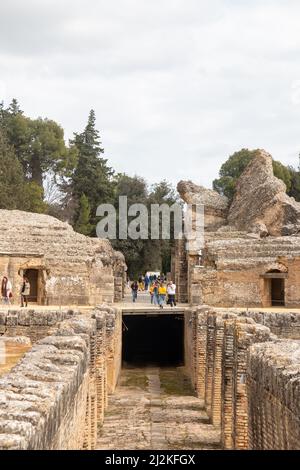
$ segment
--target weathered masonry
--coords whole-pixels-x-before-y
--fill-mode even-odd
[[[174,278],[178,287],[179,301],[188,302],[194,305],[206,304],[221,307],[287,307],[291,308],[300,307],[300,204],[287,195],[284,183],[273,175],[272,157],[264,151],[258,151],[256,156],[243,173],[238,183],[235,196],[232,202],[214,191],[197,186],[190,182],[179,182],[178,191],[185,202],[193,205],[204,204],[204,245],[202,249],[193,251],[193,246],[187,252],[185,240],[179,240],[174,251],[172,265]]]
[[[0,315],[0,334],[7,338],[30,337],[33,346],[11,370],[0,377],[0,449],[94,449],[96,444],[97,430],[103,423],[109,396],[114,393],[123,362],[129,361],[132,367],[137,363],[164,362],[160,353],[165,346],[153,336],[161,328],[162,335],[169,331],[167,362],[176,365],[184,365],[199,400],[204,400],[211,424],[220,429],[222,449],[300,449],[299,403],[300,377],[300,314],[285,312],[275,314],[248,310],[222,309],[205,306],[160,314],[147,312],[135,314],[105,305],[87,311],[38,309],[29,311],[17,309],[13,311],[2,309]],[[135,335],[144,330],[146,321],[149,340],[144,346]],[[132,330],[126,338],[124,324]]]
[[[10,372],[0,377],[0,449],[95,449],[98,427],[103,421],[109,393],[114,391],[121,363],[120,343],[121,315],[119,311],[104,305],[88,313],[82,314],[72,311],[16,311],[13,315],[9,312],[1,311],[0,327],[7,337],[21,334],[30,337],[33,343],[33,347]]]
[[[221,428],[221,444],[224,449],[235,449],[239,450],[252,449],[268,450],[273,449],[285,450],[300,449],[300,324],[300,314],[284,312],[275,314],[271,313],[219,309],[203,306],[195,309],[187,315],[189,344],[192,344],[189,367],[193,384],[199,398],[204,399],[212,423]]]
[[[20,303],[20,289],[23,275],[28,276],[30,283],[29,303],[40,305],[94,305],[104,302],[120,301],[123,297],[126,274],[126,267],[123,254],[112,249],[110,241],[90,238],[75,232],[70,225],[47,215],[4,210],[0,210],[1,225],[0,236],[0,270],[1,276],[7,275],[12,284],[13,290],[12,304]]]

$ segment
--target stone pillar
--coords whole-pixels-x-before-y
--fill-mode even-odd
[[[185,247],[186,241],[187,240],[183,239],[181,240],[176,240],[175,253],[175,271],[176,277],[175,281],[177,288],[177,301],[180,303],[188,303],[188,276],[187,255]]]
[[[224,327],[223,347],[222,360],[223,364],[222,375],[222,399],[221,422],[221,441],[223,449],[233,449],[233,417],[233,362],[234,361],[233,354],[234,323],[230,321],[226,321]]]
[[[105,322],[106,312],[99,311],[95,314],[97,325],[97,344],[96,367],[96,379],[97,401],[97,418],[98,424],[102,425],[104,420],[105,402],[105,377],[107,372],[106,369],[105,344],[106,340],[106,333]]]
[[[247,362],[248,350],[251,344],[270,340],[270,329],[254,323],[254,321],[249,319],[249,323],[243,323],[237,322],[235,326],[234,335],[234,356],[233,379],[233,404],[234,408],[233,419],[233,445],[235,450],[244,450],[249,448],[248,421],[248,405],[247,382]]]
[[[208,313],[207,320],[207,345],[206,368],[206,380],[205,401],[206,405],[208,414],[211,419],[212,392],[213,386],[214,355],[215,333],[215,326],[216,312],[211,312],[213,313]]]
[[[215,326],[214,351],[213,370],[213,375],[212,398],[212,405],[211,414],[212,424],[216,426],[221,426],[221,417],[222,395],[222,352],[223,348],[224,328],[224,319],[216,317]]]
[[[203,312],[199,312],[197,316],[197,375],[196,388],[198,397],[205,400],[206,380],[206,371],[207,349],[207,313]]]

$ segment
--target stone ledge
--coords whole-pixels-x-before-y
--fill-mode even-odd
[[[95,320],[81,318],[64,322],[57,331],[55,336],[47,337],[39,341],[9,373],[0,379],[0,449],[50,449],[64,417],[74,405],[74,399],[88,371],[90,355],[89,348],[89,335],[97,330]],[[67,337],[67,331],[71,335]]]

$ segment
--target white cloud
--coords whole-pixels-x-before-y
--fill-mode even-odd
[[[300,41],[298,22],[300,6],[296,0],[275,1],[199,0],[115,0],[60,1],[55,0],[13,0],[0,4],[0,93],[6,93],[6,100],[17,97],[25,111],[32,116],[47,116],[60,122],[69,137],[84,126],[90,107],[95,108],[106,156],[117,171],[140,174],[151,182],[166,178],[175,182],[182,177],[209,186],[226,156],[243,147],[265,148],[283,162],[296,165],[300,148],[300,134],[299,130],[300,108],[299,96],[300,65],[299,61]]]

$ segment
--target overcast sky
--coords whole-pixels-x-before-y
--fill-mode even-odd
[[[0,0],[0,98],[7,103],[15,96],[30,117],[48,117],[60,123],[70,138],[73,131],[81,131],[85,125],[89,109],[95,109],[106,157],[115,170],[143,176],[151,183],[165,178],[175,183],[181,179],[191,179],[196,183],[208,186],[217,175],[220,165],[229,155],[243,147],[264,148],[284,163],[297,165],[300,148],[300,6],[299,0],[39,0]]]

